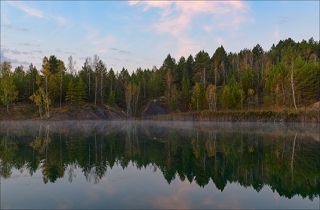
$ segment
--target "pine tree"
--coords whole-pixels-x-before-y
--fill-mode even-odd
[[[183,77],[182,84],[181,99],[181,103],[180,108],[181,106],[183,111],[187,111],[188,110],[188,106],[190,102],[190,81],[185,77]]]
[[[85,85],[82,79],[80,78],[79,78],[75,87],[75,102],[79,104],[80,103],[84,101],[85,99],[86,92],[85,91]]]
[[[111,88],[108,98],[107,103],[108,105],[113,107],[115,104],[115,93]]]
[[[71,104],[75,103],[77,99],[76,94],[76,85],[73,79],[71,80],[70,81],[67,88],[66,97],[66,101],[70,103]]]

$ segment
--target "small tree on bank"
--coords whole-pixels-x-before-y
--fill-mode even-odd
[[[193,88],[191,100],[191,108],[194,110],[198,111],[203,109],[204,107],[205,97],[205,93],[203,85],[200,83],[196,83],[194,87]]]
[[[244,93],[242,89],[233,76],[225,86],[224,86],[222,94],[222,101],[223,107],[228,108],[242,108],[244,97]]]
[[[0,79],[0,97],[1,101],[6,107],[7,113],[9,113],[9,104],[13,102],[17,97],[18,95],[18,90],[17,92],[16,87],[14,84],[14,79],[10,70],[11,69],[11,65],[7,62],[5,62],[1,64]]]
[[[32,94],[29,98],[32,102],[33,101],[38,108],[39,115],[42,120],[42,118],[43,114],[42,116],[43,109],[46,109],[46,103],[48,103],[50,102],[46,100],[47,98],[45,94],[45,92],[43,88],[42,87],[38,87],[40,88]]]
[[[211,84],[209,85],[208,86],[206,92],[206,99],[208,103],[208,106],[209,110],[216,110],[217,96],[216,98],[217,89],[215,85]]]

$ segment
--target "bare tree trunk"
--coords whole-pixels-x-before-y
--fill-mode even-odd
[[[41,106],[39,106],[39,111],[40,119],[42,119],[42,113]]]
[[[212,103],[212,110],[213,108],[215,112],[216,110],[216,102],[217,96],[216,98],[216,93],[214,93],[213,101],[214,100]]]
[[[226,74],[224,66],[224,62],[222,62],[222,69],[224,76],[224,86],[226,83]]]
[[[46,74],[45,78],[46,92],[46,97],[48,97],[48,83],[47,85],[48,81],[48,77]]]
[[[50,117],[49,106],[49,100],[47,97],[46,108],[46,115],[48,119]]]
[[[138,113],[137,112],[138,103],[140,92],[140,86],[138,92],[136,95],[135,103],[134,114]]]
[[[95,104],[96,106],[97,98],[97,74],[95,77]]]
[[[100,77],[101,75],[100,80],[100,92],[101,100],[101,104],[103,104],[103,74],[101,71]]]
[[[91,74],[89,69],[89,73],[88,71],[89,75],[88,76],[88,93],[89,99],[90,101],[90,97],[91,93],[90,95],[91,89],[90,90],[91,86],[91,76],[90,78]]]
[[[62,97],[62,72],[60,72],[60,107],[61,109]]]
[[[215,66],[214,72],[215,76],[214,74],[215,82],[215,84],[214,84],[216,87],[216,92],[217,90],[217,69]],[[217,98],[215,93],[214,98],[214,109],[217,110]]]
[[[197,112],[199,109],[199,101],[198,103],[199,100],[197,96]]]
[[[125,92],[126,97],[127,113],[128,116],[131,116],[131,111],[132,95],[132,86],[130,85],[133,85],[129,83],[126,88],[126,94]]]
[[[46,91],[46,115],[48,119],[50,117],[49,108],[49,104],[48,89],[48,75],[45,76]]]
[[[293,72],[293,68],[294,64],[293,57],[292,58],[291,65],[292,63],[291,68],[291,85],[292,91],[293,103],[296,110],[297,110],[297,107],[295,97],[294,82],[294,80],[293,75],[294,77]]]
[[[9,103],[7,101],[6,105],[6,109],[8,114],[9,114]]]
[[[145,77],[143,81],[144,81],[144,98],[146,98],[146,84]]]
[[[206,85],[206,75],[205,66],[203,69],[203,84],[205,88]]]
[[[34,79],[32,82],[32,94],[34,94]]]
[[[281,83],[282,94],[283,96],[283,103],[284,105],[286,100],[285,97],[285,93],[283,81]]]

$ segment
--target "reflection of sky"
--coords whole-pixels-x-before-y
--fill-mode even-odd
[[[115,165],[111,170],[109,167],[105,175],[97,185],[92,182],[88,182],[79,168],[75,170],[77,176],[73,179],[72,183],[68,183],[68,174],[66,171],[63,178],[59,179],[54,183],[43,183],[41,170],[39,170],[30,177],[27,171],[12,170],[12,176],[7,179],[1,178],[1,208],[38,208],[42,209],[49,208],[75,208],[79,209],[120,208],[271,208],[285,208],[314,209],[318,208],[319,201],[319,197],[312,201],[308,199],[303,199],[299,196],[295,196],[291,199],[280,197],[278,193],[272,191],[269,186],[264,186],[259,193],[251,187],[246,188],[237,183],[228,183],[222,193],[211,181],[204,187],[200,187],[195,182],[190,183],[186,180],[182,182],[178,177],[169,184],[164,178],[160,170],[154,171],[152,167],[146,167],[139,170],[131,163],[123,170],[121,166]]]

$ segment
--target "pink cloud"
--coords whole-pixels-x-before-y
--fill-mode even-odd
[[[30,7],[23,3],[18,1],[10,1],[12,2],[7,2],[11,5],[21,10],[27,14],[31,16],[33,16],[39,18],[44,18],[43,12],[40,10]]]
[[[211,32],[218,28],[228,28],[226,27],[237,29],[245,22],[250,19],[247,17],[248,7],[245,1],[240,1],[166,1],[137,1],[128,3],[131,5],[139,5],[143,6],[143,11],[146,11],[152,8],[160,9],[161,13],[159,20],[152,26],[154,30],[160,33],[165,33],[171,35],[176,41],[178,47],[175,53],[178,56],[186,56],[191,53],[194,53],[194,50],[200,48],[201,43],[195,41],[188,34],[189,29],[192,29],[193,20],[197,17],[203,15],[209,15],[208,22],[204,23],[200,23],[200,27],[207,32]]]
[[[228,3],[232,5],[236,8],[241,9],[247,9],[247,5],[243,3],[245,2],[241,1],[228,1]]]

